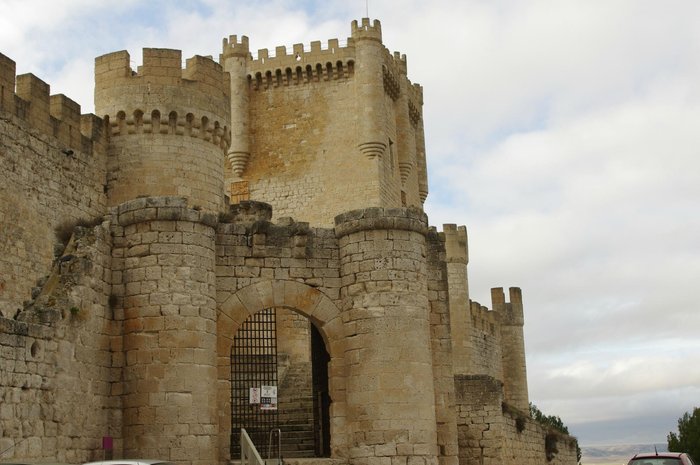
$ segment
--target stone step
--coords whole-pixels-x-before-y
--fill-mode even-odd
[[[283,444],[285,441],[292,442],[310,437],[313,439],[314,434],[313,433],[313,429],[309,429],[307,430],[283,430],[282,440]]]
[[[280,408],[278,413],[280,417],[293,418],[293,417],[308,418],[313,418],[313,410],[310,406],[310,408],[286,409]]]

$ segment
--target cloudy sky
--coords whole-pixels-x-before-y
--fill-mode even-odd
[[[50,84],[52,93],[64,93],[80,103],[84,113],[92,112],[93,57],[118,50],[129,49],[134,67],[140,63],[142,47],[182,48],[184,57],[219,54],[223,36],[248,34],[253,49],[348,37],[351,21],[367,15],[382,20],[385,46],[408,55],[409,77],[424,86],[424,111],[431,193],[426,206],[432,224],[455,223],[468,226],[470,245],[470,282],[472,298],[490,306],[489,287],[522,287],[526,309],[526,340],[530,397],[545,413],[559,415],[583,445],[664,441],[682,414],[700,404],[700,310],[695,294],[700,292],[700,4],[695,0],[371,0],[261,0],[207,0],[98,2],[91,0],[0,0],[0,52],[16,60],[18,74],[32,72]]]

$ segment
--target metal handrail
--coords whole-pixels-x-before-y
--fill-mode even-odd
[[[269,434],[268,453],[268,463],[272,459],[271,455],[272,449],[272,443],[273,433],[277,431],[278,441],[278,448],[277,465],[283,465],[283,461],[281,451],[281,430],[282,429],[278,428],[271,429]]]

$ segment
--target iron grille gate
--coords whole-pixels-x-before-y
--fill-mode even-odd
[[[268,440],[271,429],[278,428],[279,422],[278,410],[263,410],[260,404],[250,404],[250,388],[260,388],[264,386],[277,386],[277,346],[276,313],[275,308],[269,308],[250,316],[240,327],[235,335],[231,351],[231,382],[232,386],[231,397],[232,418],[231,441],[231,458],[240,457],[240,429],[245,428],[256,447],[263,455],[268,453]],[[277,457],[277,441],[273,441],[271,455]]]

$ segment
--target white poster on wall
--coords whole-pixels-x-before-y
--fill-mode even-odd
[[[260,390],[260,388],[255,387],[251,387],[249,390],[249,404],[259,404],[260,402],[261,395]]]
[[[261,389],[260,400],[260,406],[261,410],[277,410],[277,386],[267,386],[263,385]]]

